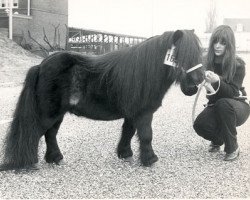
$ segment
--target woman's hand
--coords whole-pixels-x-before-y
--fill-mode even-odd
[[[211,71],[206,71],[205,74],[205,78],[206,82],[211,83],[215,83],[219,81],[219,76],[213,72]]]

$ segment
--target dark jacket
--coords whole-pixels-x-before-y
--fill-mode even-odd
[[[220,79],[220,86],[218,91],[215,95],[207,96],[208,100],[208,104],[214,104],[218,99],[223,98],[233,98],[242,100],[241,99],[240,95],[241,96],[246,96],[246,93],[244,87],[242,86],[244,77],[245,77],[245,63],[241,58],[237,57],[236,62],[236,71],[233,78],[233,81],[229,83],[222,77],[222,68],[221,64],[215,64],[214,71],[215,73],[219,75]],[[181,89],[184,94],[190,96],[196,93],[198,89],[197,86],[190,84],[191,79],[190,81],[187,77],[187,79],[182,81],[181,84]],[[217,89],[218,85],[218,83],[213,83],[215,84],[212,84],[215,89]],[[242,98],[243,101],[245,99],[243,98]]]

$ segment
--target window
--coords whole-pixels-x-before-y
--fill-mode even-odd
[[[0,0],[0,9],[3,8],[4,9],[9,7],[9,0]],[[12,0],[13,2],[13,8],[18,8],[18,0]]]
[[[18,8],[18,0],[13,0],[13,7]]]
[[[243,24],[240,23],[236,25],[236,31],[239,32],[243,32],[244,27]]]
[[[0,5],[1,7],[0,8],[6,8],[7,7],[6,2],[5,0],[0,0]]]

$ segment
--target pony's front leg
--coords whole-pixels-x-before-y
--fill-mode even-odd
[[[136,126],[139,139],[140,143],[140,157],[142,165],[146,166],[150,166],[155,162],[159,159],[158,158],[155,154],[153,150],[151,142],[152,142],[152,128],[151,126],[153,117],[153,113],[148,113],[138,117],[136,120]]]
[[[132,120],[131,119],[127,119],[125,118],[122,128],[122,133],[121,138],[118,145],[117,152],[119,158],[127,158],[132,156],[133,154],[132,150],[131,149],[131,140],[134,135],[136,130]]]

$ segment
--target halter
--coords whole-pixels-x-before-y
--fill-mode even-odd
[[[179,65],[178,64],[175,58],[175,52],[176,48],[174,44],[173,46],[172,44],[171,49],[168,49],[165,56],[163,64],[164,63],[166,65],[171,66],[175,68]],[[191,68],[186,71],[186,73],[189,73],[203,66],[200,62],[199,64],[198,64]]]
[[[186,73],[189,73],[203,66],[201,63],[199,64],[198,64],[191,68],[186,71]]]

